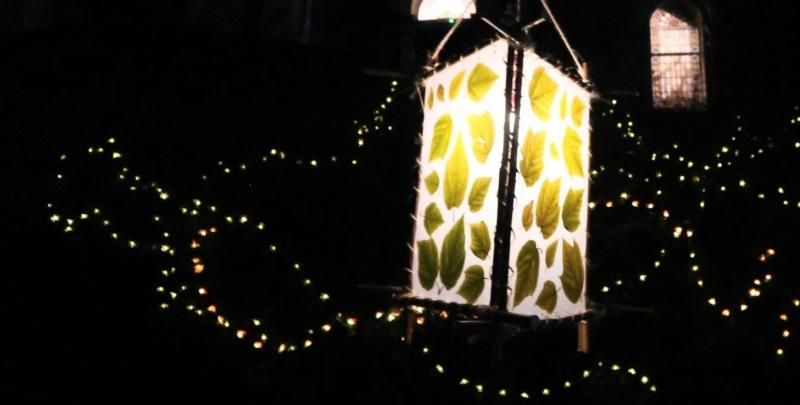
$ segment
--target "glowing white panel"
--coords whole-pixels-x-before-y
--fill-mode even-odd
[[[417,11],[417,17],[419,21],[464,18],[468,18],[477,11],[474,0],[422,0]]]
[[[537,316],[541,318],[561,318],[585,313],[585,270],[587,243],[589,152],[589,116],[590,94],[571,79],[531,51],[525,51],[524,58],[517,161],[518,171],[515,190],[516,204],[514,208],[511,237],[508,310],[515,313]]]
[[[504,41],[497,41],[430,76],[425,82],[426,89],[415,230],[412,266],[412,289],[415,296],[452,302],[488,305],[490,300],[494,237],[497,217],[497,205],[498,175],[501,162],[505,108],[506,63],[508,44]]]

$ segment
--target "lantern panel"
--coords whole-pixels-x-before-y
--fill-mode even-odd
[[[412,266],[412,291],[415,296],[450,302],[489,305],[497,209],[498,177],[504,138],[506,66],[508,42],[499,40],[448,66],[425,79],[424,114]]]

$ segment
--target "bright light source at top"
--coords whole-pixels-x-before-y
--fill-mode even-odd
[[[416,14],[419,21],[467,18],[476,13],[475,0],[417,0],[412,3],[412,13],[414,13],[413,4],[419,4]]]

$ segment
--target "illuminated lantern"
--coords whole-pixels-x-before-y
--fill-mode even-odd
[[[413,0],[411,4],[411,13],[416,16],[419,21],[441,20],[463,18],[468,18],[476,12],[475,0]]]
[[[519,50],[504,40],[499,40],[430,75],[425,81],[424,114],[411,282],[413,295],[442,301],[479,305],[489,305],[518,314],[550,318],[574,316],[585,312],[585,263],[588,198],[590,92],[530,50]]]

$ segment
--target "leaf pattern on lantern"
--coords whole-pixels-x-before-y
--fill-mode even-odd
[[[551,281],[546,281],[543,286],[542,290],[539,295],[536,301],[536,305],[544,310],[549,313],[553,312],[556,306],[557,302],[557,292],[555,284]]]
[[[522,223],[523,227],[526,231],[529,230],[533,223],[534,215],[533,213],[534,201],[530,201],[523,209],[522,218]]]
[[[579,134],[571,128],[567,126],[563,141],[563,147],[564,161],[566,165],[568,174],[571,176],[575,176],[584,177],[583,166],[581,154],[582,146],[582,141]]]
[[[516,307],[526,298],[533,295],[538,281],[539,271],[539,252],[536,243],[532,239],[523,245],[518,254],[516,262],[516,277],[514,295],[514,301],[513,306]]]
[[[474,304],[483,292],[485,285],[484,274],[483,267],[476,265],[469,267],[464,273],[464,279],[457,293],[462,297],[470,304]]]
[[[577,303],[581,296],[583,290],[584,280],[584,272],[583,257],[577,242],[572,245],[563,240],[562,245],[563,272],[560,278],[563,290],[567,298],[573,303]]]
[[[548,239],[555,231],[559,223],[559,213],[560,209],[559,204],[561,178],[551,181],[545,181],[541,188],[537,202],[536,217],[536,222],[542,233],[544,239]]]
[[[447,210],[460,206],[463,202],[469,177],[469,167],[461,136],[457,136],[455,149],[445,167],[444,180],[444,199]]]
[[[424,180],[426,189],[429,194],[433,195],[438,190],[439,182],[439,177],[437,172],[433,171],[427,176],[426,176]]]
[[[449,97],[450,101],[456,100],[459,95],[465,72],[463,70],[454,76],[451,82],[449,90]]]
[[[575,190],[571,189],[567,194],[563,207],[562,218],[564,226],[569,232],[575,232],[578,228],[580,224],[580,215],[583,199],[583,189],[579,189]]]
[[[464,264],[466,255],[465,246],[465,240],[464,219],[463,215],[456,223],[444,238],[441,251],[440,268],[440,274],[442,282],[448,290],[453,288],[460,277]]]
[[[491,177],[482,177],[475,180],[469,194],[468,201],[471,212],[477,212],[481,210],[483,206],[486,195],[492,179]]]
[[[559,240],[555,240],[550,244],[546,250],[546,266],[547,268],[551,268],[553,266],[555,259],[557,251],[558,245]]]
[[[434,240],[423,240],[417,242],[418,255],[419,261],[419,269],[418,276],[421,286],[427,290],[431,290],[438,275],[438,250]]]
[[[486,111],[481,114],[472,114],[467,116],[468,125],[472,139],[473,152],[477,160],[481,163],[485,163],[492,149],[494,141],[494,125],[491,113]]]
[[[488,227],[485,222],[482,221],[478,223],[470,224],[471,242],[470,249],[474,255],[482,260],[486,259],[491,248],[491,241]]]
[[[519,166],[520,173],[525,181],[525,183],[528,187],[532,187],[540,177],[544,168],[544,158],[545,132],[543,131],[536,133],[529,129],[522,144],[521,159]]]
[[[452,118],[450,114],[445,114],[439,118],[434,125],[433,135],[432,139],[430,152],[428,161],[432,161],[444,158],[449,145],[453,127]]]
[[[469,75],[467,83],[467,92],[470,99],[474,102],[480,102],[492,87],[499,76],[489,68],[482,63],[478,63]]]
[[[534,113],[540,120],[545,121],[550,120],[552,106],[558,87],[557,83],[549,76],[544,67],[540,67],[535,70],[529,86],[529,98],[532,109]]]
[[[440,226],[444,223],[442,215],[436,204],[437,203],[430,203],[427,207],[425,211],[424,225],[426,232],[430,235]]]

